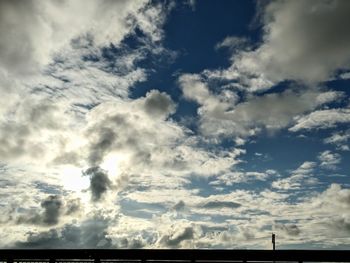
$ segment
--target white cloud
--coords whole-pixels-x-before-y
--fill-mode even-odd
[[[246,38],[232,36],[228,36],[230,37],[227,37],[222,41],[218,43],[215,47],[216,49],[227,48],[231,49],[232,51],[236,51],[236,49],[241,49],[247,45],[248,41]]]
[[[350,9],[350,4],[346,1],[285,1],[272,1],[263,8],[262,13],[264,34],[262,43],[257,49],[250,51],[242,51],[236,54],[232,59],[233,63],[231,71],[233,72],[237,71],[252,78],[263,82],[270,81],[274,83],[286,80],[293,80],[302,81],[308,83],[315,83],[325,81],[332,77],[338,69],[348,69],[350,66],[349,62],[350,54],[348,47],[350,43],[349,33],[349,29],[346,25],[350,22],[348,14]],[[268,88],[267,84],[260,87],[250,87],[254,90],[261,88]],[[251,80],[249,84],[254,85]]]
[[[281,190],[297,189],[304,190],[319,182],[314,178],[315,162],[305,162],[287,177],[272,182],[272,190],[266,189],[220,191],[219,187],[243,183],[265,182],[280,175],[272,169],[261,172],[235,170],[245,149],[230,147],[223,149],[212,144],[213,140],[197,135],[171,118],[177,106],[168,93],[152,90],[138,99],[129,99],[129,89],[138,82],[147,79],[148,69],[139,67],[138,62],[147,56],[148,52],[160,55],[164,50],[159,43],[163,36],[161,27],[166,17],[167,7],[146,2],[112,1],[50,1],[43,3],[29,1],[3,1],[0,5],[0,33],[10,37],[0,39],[0,100],[1,104],[0,137],[0,181],[1,209],[0,222],[3,232],[2,246],[11,245],[23,248],[44,247],[109,248],[174,247],[179,248],[230,247],[234,244],[250,248],[269,246],[270,229],[281,232],[280,244],[292,244],[317,241],[321,244],[328,244],[327,238],[334,237],[332,245],[340,242],[335,233],[349,229],[349,190],[334,185],[321,194],[311,193],[289,204],[290,192]],[[264,130],[271,132],[290,126],[296,116],[307,113],[342,97],[342,93],[316,89],[300,90],[296,89],[257,96],[250,95],[240,98],[231,85],[216,90],[204,79],[216,74],[233,78],[240,74],[235,67],[231,72],[205,72],[201,75],[182,75],[179,80],[185,98],[198,102],[201,132],[207,136],[233,136],[237,146],[242,146],[248,141],[246,137]],[[257,72],[258,77],[242,76],[240,80],[262,87],[287,76],[272,77],[271,72]],[[138,40],[142,47],[133,50],[122,43],[124,38],[133,34],[137,26],[146,37]],[[329,152],[320,154],[321,166],[328,168],[339,163],[339,155]],[[245,45],[243,41],[228,36],[220,45],[230,48]],[[111,44],[118,53],[113,59],[105,59],[100,48]],[[343,134],[327,139],[330,144],[346,140]],[[202,181],[204,185],[195,185],[196,180]],[[295,118],[298,124],[305,116]],[[214,191],[208,195],[201,190]],[[350,240],[346,237],[342,241],[348,244]]]
[[[23,233],[32,232],[26,243],[38,241],[37,245],[58,246],[66,246],[62,242],[70,231],[86,233],[81,227],[95,212],[113,218],[119,207],[115,204],[116,192],[126,186],[130,177],[130,186],[137,188],[140,180],[154,186],[167,184],[168,174],[162,174],[170,168],[172,174],[179,170],[184,174],[181,160],[173,159],[180,151],[171,149],[182,146],[189,156],[197,155],[197,173],[222,170],[231,166],[238,153],[223,153],[223,158],[215,155],[212,159],[205,150],[196,151],[195,143],[186,140],[186,130],[167,118],[175,111],[175,105],[167,94],[152,90],[145,98],[133,101],[128,99],[129,88],[139,81],[145,80],[147,76],[146,70],[137,66],[137,62],[150,52],[159,56],[165,51],[160,42],[163,36],[161,26],[165,21],[168,5],[154,5],[144,1],[49,1],[42,3],[35,1],[2,1],[0,11],[0,33],[9,36],[0,40],[0,83],[1,103],[0,136],[2,168],[1,175],[8,178],[0,180],[2,201],[0,205],[10,209],[0,221],[8,227],[5,237],[9,237],[8,243],[24,239]],[[74,218],[68,215],[58,221],[56,229],[48,230],[44,224],[37,226],[32,223],[48,221],[40,218],[42,212],[33,212],[48,193],[66,197],[74,195],[81,201],[83,214],[75,215],[76,225],[66,224]],[[108,171],[108,187],[101,192],[93,178],[83,177],[82,172],[93,164],[99,165]],[[134,36],[140,43],[140,48],[132,49],[121,41],[127,36],[132,36],[137,26],[143,37]],[[158,173],[132,174],[141,171],[152,157],[152,169],[157,172],[157,167],[166,167]],[[118,137],[110,148],[104,144],[108,138],[108,129]],[[107,59],[103,53],[111,50],[111,42],[118,54],[111,52],[112,59]],[[12,219],[30,214],[29,220],[22,220],[19,226]],[[187,180],[175,176],[169,183],[180,184]],[[90,204],[90,192],[98,199],[94,204]],[[118,120],[126,122],[118,128]],[[81,239],[81,246],[90,246]],[[220,166],[225,158],[226,167]],[[99,242],[89,245],[100,247]],[[103,243],[105,233],[100,232]],[[16,244],[23,247],[29,244]],[[125,168],[135,166],[134,170]]]
[[[342,73],[339,77],[342,79],[350,79],[350,72],[344,72],[346,73]]]
[[[307,185],[311,186],[317,184],[318,180],[313,175],[316,165],[316,163],[307,161],[308,162],[305,162],[295,170],[291,172],[291,176],[281,179],[272,182],[272,187],[277,189],[286,190],[291,190],[302,189]]]
[[[252,135],[257,134],[262,128],[272,132],[286,127],[293,122],[293,118],[299,115],[312,110],[324,104],[337,100],[343,96],[342,92],[329,91],[323,92],[316,89],[311,89],[303,91],[298,91],[288,90],[281,93],[273,93],[260,96],[248,96],[245,101],[237,103],[238,99],[236,94],[229,90],[222,90],[218,95],[211,92],[206,82],[198,75],[192,75],[186,74],[179,77],[179,82],[185,98],[196,101],[200,105],[198,112],[200,119],[200,127],[203,134],[207,136],[228,136],[233,135],[246,137]]]
[[[296,124],[289,129],[290,131],[295,132],[303,130],[320,129],[334,128],[337,124],[346,123],[350,122],[350,109],[327,109],[325,110],[318,110],[311,113],[307,115],[295,118]]]
[[[350,150],[348,144],[347,146],[347,142],[350,138],[350,130],[345,130],[347,131],[339,132],[334,132],[331,136],[324,139],[324,143],[328,144],[332,144],[337,146],[337,149],[345,151],[349,151]]]
[[[252,171],[245,172],[235,171],[227,173],[221,174],[220,175],[216,177],[214,181],[210,182],[211,185],[222,185],[231,186],[238,183],[243,183],[261,181],[266,181],[277,174],[277,172],[273,170],[267,170],[264,172],[250,172]]]
[[[333,153],[328,150],[321,152],[318,157],[318,158],[321,162],[320,166],[324,168],[331,169],[336,169],[338,164],[341,162],[341,156],[337,153]]]
[[[158,41],[162,36],[159,26],[163,21],[164,17],[157,7],[146,8],[147,1],[99,1],[91,0],[83,1],[79,0],[77,1],[66,1],[62,2],[52,1],[46,1],[42,4],[37,1],[2,1],[0,11],[1,26],[0,29],[1,35],[6,35],[7,37],[0,40],[0,49],[1,65],[11,73],[26,74],[33,73],[44,66],[51,62],[53,57],[61,48],[70,43],[72,39],[88,35],[97,46],[103,46],[112,43],[118,45],[123,38],[128,34],[137,26],[154,41]]]

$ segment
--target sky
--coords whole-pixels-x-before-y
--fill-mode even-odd
[[[0,0],[0,248],[180,248],[271,249],[271,234],[276,233],[276,249],[350,249],[350,2],[345,0],[201,1],[46,0]]]

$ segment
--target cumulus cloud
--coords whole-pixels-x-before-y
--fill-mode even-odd
[[[186,241],[191,240],[194,238],[194,230],[192,226],[187,226],[182,229],[178,228],[173,229],[172,233],[163,235],[160,239],[159,242],[164,246],[172,248],[176,247],[175,248],[180,246],[182,242]]]
[[[41,205],[44,209],[43,220],[44,223],[48,225],[56,224],[58,223],[58,219],[60,214],[60,210],[62,206],[62,202],[58,196],[49,196],[47,200],[44,200],[41,204]]]
[[[268,84],[260,87],[251,87],[252,90],[262,88],[269,88],[269,82],[275,83],[285,80],[293,80],[302,81],[306,83],[312,83],[326,81],[331,77],[340,69],[349,69],[350,53],[348,46],[350,42],[348,25],[349,21],[348,15],[350,8],[348,1],[310,1],[306,2],[298,1],[282,1],[272,1],[263,7],[261,16],[264,31],[262,44],[254,50],[238,52],[232,59],[234,61],[231,69],[227,71],[238,72],[247,76],[253,81]],[[257,84],[252,81],[249,81],[252,85]]]
[[[143,1],[49,1],[42,4],[30,0],[4,1],[0,3],[0,33],[5,37],[0,40],[0,132],[0,190],[1,223],[3,227],[2,245],[23,248],[182,248],[204,247],[219,248],[236,246],[265,247],[261,241],[274,229],[282,233],[281,244],[318,241],[322,244],[349,241],[344,239],[326,239],[349,229],[349,190],[334,184],[324,192],[301,196],[296,194],[314,187],[322,178],[315,178],[317,163],[305,162],[284,177],[274,169],[245,171],[236,167],[246,150],[242,147],[251,143],[249,136],[265,131],[271,133],[294,125],[289,131],[311,130],[349,122],[347,109],[327,109],[346,94],[319,87],[297,87],[293,84],[271,92],[251,94],[288,78],[311,84],[328,79],[339,69],[348,68],[347,54],[339,43],[347,43],[348,37],[335,34],[335,43],[317,43],[311,38],[331,32],[337,22],[332,14],[348,7],[344,2],[313,2],[307,3],[269,2],[263,12],[264,36],[260,46],[248,46],[248,38],[226,37],[216,48],[226,48],[233,54],[231,58],[232,67],[226,70],[205,71],[200,74],[182,74],[178,80],[184,98],[198,104],[199,128],[191,130],[176,121],[176,94],[151,90],[142,97],[131,99],[129,92],[135,83],[146,80],[153,69],[139,66],[143,59],[166,52],[160,42],[163,37],[162,29],[168,8],[166,4]],[[320,167],[328,169],[339,164],[341,157],[327,150],[319,155]],[[309,28],[298,28],[305,20],[308,13],[310,26],[317,17],[325,26],[312,35]],[[325,139],[326,143],[341,145],[348,139],[345,131]],[[271,185],[271,189],[253,188],[257,185]],[[283,38],[285,33],[292,34],[283,40],[278,40],[277,32]],[[226,141],[227,137],[235,141],[236,148]],[[239,189],[242,182],[252,190]],[[338,32],[347,33],[347,28],[340,27]],[[285,32],[277,28],[286,24]],[[308,59],[306,51],[313,52]],[[308,41],[316,50],[311,50]],[[327,63],[318,63],[325,58]],[[322,111],[324,116],[315,116]]]
[[[90,177],[90,189],[92,196],[92,200],[94,201],[98,201],[102,198],[105,193],[111,186],[111,182],[108,177],[107,173],[104,170],[97,166],[98,167],[92,167],[86,170],[85,170],[83,174]]]
[[[163,92],[160,92],[156,90],[153,90],[146,94],[146,98],[144,102],[144,106],[145,110],[148,114],[157,118],[158,117],[165,117],[172,113],[174,113],[175,107],[175,103],[171,100],[170,96]]]
[[[4,102],[0,112],[0,155],[3,160],[13,164],[17,162],[44,165],[52,161],[56,164],[71,163],[81,166],[82,160],[74,150],[84,144],[84,138],[78,134],[85,124],[85,116],[90,109],[104,101],[112,100],[116,97],[127,97],[130,86],[139,81],[145,80],[146,76],[145,70],[134,65],[150,51],[160,54],[164,50],[159,43],[162,37],[161,26],[165,21],[167,5],[154,5],[144,1],[129,3],[121,1],[114,2],[106,1],[98,2],[93,0],[83,1],[65,1],[61,3],[52,0],[39,5],[37,1],[1,1],[1,24],[0,32],[9,36],[0,40],[0,88],[1,98]],[[145,40],[139,49],[132,49],[120,42],[127,36],[132,36],[135,30],[142,32]],[[99,160],[91,161],[90,166],[96,166]],[[108,56],[114,56],[113,63],[105,55],[109,52]],[[26,74],[32,78],[21,79]],[[158,48],[151,48],[156,42]],[[99,157],[91,155],[91,159]]]
[[[243,136],[256,135],[262,128],[272,132],[286,127],[291,124],[298,115],[308,112],[324,104],[337,100],[342,96],[342,92],[314,90],[307,90],[301,91],[287,90],[281,93],[273,93],[260,96],[251,96],[237,104],[238,99],[234,92],[228,93],[224,90],[218,94],[211,92],[205,80],[198,75],[192,75],[186,74],[179,77],[179,83],[182,89],[185,98],[196,102],[200,105],[198,112],[200,119],[200,127],[203,134],[207,136],[211,135],[216,136],[231,136],[229,135]]]
[[[60,196],[55,195],[51,195],[41,202],[41,208],[44,210],[40,213],[31,211],[27,214],[23,215],[21,215],[16,219],[16,223],[20,224],[24,223],[29,224],[46,225],[44,226],[56,225],[59,221],[60,217],[64,210],[64,203]]]
[[[80,224],[67,224],[60,228],[54,229],[54,228],[47,231],[39,232],[32,232],[27,235],[26,240],[16,242],[13,246],[17,248],[28,248],[32,249],[43,248],[92,248],[111,248],[112,243],[110,238],[108,236],[108,229],[110,220],[104,218],[94,217],[94,218],[85,220]]]
[[[344,188],[342,188],[342,186],[338,184],[331,184],[329,188],[313,200],[315,202],[320,206],[332,206],[333,203],[336,207],[332,208],[335,210],[340,209],[337,211],[342,211],[341,206],[342,208],[349,207],[350,205],[350,189]],[[344,211],[342,212],[346,212],[348,211]]]
[[[192,136],[186,128],[174,122],[170,117],[174,109],[175,105],[168,95],[155,91],[151,91],[145,96],[133,101],[118,101],[118,103],[103,103],[89,112],[89,123],[85,133],[89,140],[87,153],[89,162],[94,165],[99,165],[103,168],[111,160],[116,159],[116,168],[119,174],[122,172],[131,175],[144,174],[145,167],[155,174],[196,174],[209,176],[230,169],[234,164],[240,162],[235,158],[245,151],[238,149],[230,149],[226,151],[214,152],[209,152],[204,148],[197,146],[200,142],[196,136]],[[117,160],[121,154],[123,155],[122,160]]]

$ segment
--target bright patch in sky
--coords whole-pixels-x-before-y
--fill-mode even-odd
[[[90,181],[88,177],[81,175],[81,169],[78,169],[80,168],[74,166],[68,165],[69,166],[62,167],[60,170],[59,178],[62,180],[62,184],[65,189],[78,192],[88,188],[89,186],[89,181]]]
[[[29,248],[271,248],[270,238],[272,232],[277,235],[277,248],[312,248],[349,249],[350,243],[350,27],[350,2],[346,0],[202,1],[185,1],[31,0],[0,0],[0,224],[1,234],[0,247]]]

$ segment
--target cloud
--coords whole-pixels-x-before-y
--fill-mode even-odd
[[[311,113],[307,115],[296,118],[296,124],[289,129],[289,131],[296,132],[303,130],[322,129],[327,129],[335,127],[337,124],[346,123],[350,122],[350,109],[327,109],[325,110],[318,110]]]
[[[337,149],[345,151],[349,151],[350,150],[348,145],[347,144],[347,143],[350,138],[350,130],[345,130],[347,131],[333,132],[331,136],[324,139],[324,143],[328,144],[332,144],[337,146]]]
[[[339,232],[344,235],[345,234],[346,236],[349,232],[350,234],[350,217],[348,216],[341,216],[343,217],[332,218],[326,225],[336,231]]]
[[[62,208],[62,203],[61,199],[57,196],[49,196],[47,200],[44,200],[41,204],[42,207],[44,208],[43,221],[45,224],[50,225],[57,224],[58,222],[61,206]]]
[[[120,101],[101,104],[90,111],[88,117],[89,123],[86,129],[86,135],[88,139],[87,150],[87,158],[92,165],[99,165],[103,168],[107,165],[109,169],[113,166],[108,164],[111,160],[121,158],[116,165],[117,173],[130,175],[145,174],[145,170],[156,175],[164,174],[190,175],[194,174],[208,176],[228,170],[237,162],[236,157],[244,152],[239,149],[228,149],[227,151],[213,152],[208,151],[205,146],[198,146],[202,142],[199,137],[192,135],[189,130],[175,122],[171,118],[175,105],[168,95],[155,91],[151,91],[144,97],[131,101]]]
[[[313,176],[314,171],[316,167],[316,163],[312,162],[306,161],[295,170],[291,172],[291,176],[281,179],[276,180],[272,182],[272,187],[277,189],[286,190],[294,190],[301,189],[307,185],[311,186],[317,184],[318,180],[314,177]]]
[[[104,218],[94,217],[94,218],[85,220],[80,224],[67,224],[60,228],[50,230],[41,232],[32,232],[28,234],[26,240],[16,242],[13,246],[17,248],[28,248],[32,249],[41,248],[41,249],[50,248],[111,248],[112,241],[108,236],[108,229],[110,221]]]
[[[322,152],[321,152],[318,157],[318,158],[321,162],[320,166],[327,169],[336,169],[338,164],[341,162],[341,158],[340,154],[336,153],[332,153],[331,151],[327,150]]]
[[[39,232],[35,230],[28,234],[27,239],[16,243],[16,246],[29,248],[50,247],[66,248],[69,246],[75,248],[90,248],[94,247],[103,248],[130,248],[134,247],[161,248],[215,248],[232,247],[232,243],[237,244],[235,248],[265,248],[270,247],[269,240],[271,229],[277,232],[280,245],[300,245],[317,240],[321,244],[326,244],[331,247],[340,242],[344,242],[344,231],[347,225],[348,209],[350,205],[349,190],[335,184],[323,192],[299,199],[292,203],[287,202],[288,195],[264,190],[265,192],[236,190],[228,194],[214,195],[207,198],[199,196],[193,192],[191,196],[185,197],[186,205],[189,209],[182,212],[182,216],[190,216],[191,221],[181,218],[180,214],[171,212],[154,215],[152,220],[139,218],[135,216],[126,216],[121,213],[116,214],[117,222],[106,219],[94,217],[79,223],[67,224],[52,230]],[[232,214],[232,209],[228,209],[219,215],[215,209],[205,209],[197,207],[198,204],[204,204],[215,200],[245,204],[236,208],[236,213]],[[310,169],[311,165],[306,162],[301,169]],[[223,216],[223,221],[214,221],[213,217]],[[173,203],[174,196],[169,196],[170,204]],[[147,200],[148,192],[141,192]],[[158,202],[165,204],[158,197]],[[159,188],[158,195],[163,193]],[[19,235],[19,241],[24,235]],[[175,196],[177,189],[173,189]],[[101,212],[105,210],[95,210]],[[329,240],[332,236],[331,244]]]
[[[175,109],[175,105],[173,101],[171,100],[170,96],[163,92],[160,92],[156,90],[152,90],[146,94],[146,98],[144,101],[144,107],[146,112],[150,115],[156,117],[167,117],[169,114],[174,113]]]
[[[350,205],[350,189],[340,187],[342,186],[334,183],[330,185],[328,189],[319,195],[318,197],[321,201],[322,202],[318,202],[317,201],[318,205],[325,206],[330,206],[334,205],[333,209],[335,210],[340,209],[340,210],[337,211],[342,211],[340,208],[343,207],[349,207]],[[346,212],[348,211],[344,211],[342,212]]]
[[[89,35],[97,46],[107,45],[111,43],[119,44],[123,38],[137,27],[154,41],[160,40],[161,33],[157,28],[164,18],[156,7],[152,6],[147,9],[147,1],[138,1],[134,2],[122,1],[96,1],[92,0],[82,1],[66,1],[62,2],[52,1],[47,1],[43,4],[36,1],[27,1],[17,0],[15,1],[1,1],[0,26],[1,35],[6,35],[7,37],[0,40],[0,48],[1,66],[7,69],[9,72],[19,74],[31,74],[40,69],[52,61],[52,57],[73,39],[85,35]],[[80,6],[84,6],[83,10]],[[118,10],[117,14],[114,10]]]
[[[67,123],[58,105],[52,105],[50,101],[46,101],[23,99],[21,104],[12,112],[12,120],[0,122],[0,130],[2,131],[0,137],[0,144],[1,146],[0,155],[3,160],[15,160],[22,157],[37,159],[38,156],[44,157],[47,145],[45,145],[45,141],[49,139],[52,134],[62,129],[65,125]]]
[[[196,7],[196,0],[187,0],[186,2],[185,0],[185,5],[189,5],[187,6],[191,7],[192,11],[195,11]]]
[[[350,79],[350,72],[346,72],[341,74],[338,76],[342,79]]]
[[[228,36],[230,37],[227,37],[222,41],[215,46],[216,49],[227,48],[228,48],[234,52],[235,51],[237,51],[237,49],[242,49],[247,46],[248,42],[249,41],[245,38],[232,36]]]
[[[210,209],[230,208],[237,208],[241,206],[241,204],[233,202],[227,201],[210,201],[202,205],[203,208]]]
[[[163,246],[170,247],[179,247],[180,245],[183,241],[192,240],[194,237],[194,231],[192,227],[190,226],[186,227],[182,228],[184,229],[176,229],[173,233],[165,235],[162,236],[159,241]]]
[[[236,167],[245,151],[242,147],[251,142],[248,137],[266,131],[270,134],[295,124],[318,128],[316,121],[301,124],[302,120],[317,112],[332,112],[325,106],[344,97],[345,93],[330,91],[325,88],[284,86],[268,93],[249,93],[287,79],[294,79],[313,84],[329,77],[335,72],[333,60],[311,69],[319,73],[305,78],[302,68],[286,73],[289,67],[297,67],[295,63],[282,67],[286,61],[265,60],[262,52],[274,50],[263,48],[273,42],[267,29],[261,47],[247,47],[248,40],[229,36],[216,47],[227,48],[233,55],[231,59],[232,67],[226,70],[205,71],[200,74],[182,74],[179,79],[184,98],[198,104],[199,129],[190,130],[177,120],[177,97],[154,89],[139,98],[131,98],[129,89],[145,79],[154,71],[141,62],[166,53],[161,41],[164,36],[161,28],[173,3],[110,1],[52,1],[42,4],[30,0],[26,1],[0,2],[0,33],[7,37],[0,40],[0,123],[0,178],[2,245],[23,248],[182,248],[204,247],[219,248],[237,246],[250,248],[265,247],[262,241],[274,227],[282,232],[281,244],[292,244],[317,241],[321,244],[349,243],[348,239],[332,238],[348,228],[349,190],[335,184],[321,194],[313,191],[321,178],[316,178],[316,162],[305,162],[284,177],[274,170],[243,171]],[[312,5],[304,3],[293,4],[281,1],[277,4],[268,2],[266,9],[274,18],[287,5]],[[321,167],[326,168],[337,164],[338,154],[329,152],[320,157]],[[253,65],[254,72],[248,72],[246,61],[252,54],[257,61],[264,61],[260,66]],[[326,143],[344,143],[347,137],[343,133],[327,138]],[[331,116],[325,124],[332,127],[340,123],[348,123]],[[265,25],[277,26],[274,21],[266,20]],[[271,185],[271,190],[254,185]],[[252,143],[247,149],[257,152]],[[222,78],[219,82],[212,81],[215,76]],[[242,183],[251,190],[241,189]],[[228,138],[236,143],[234,148]],[[276,10],[269,10],[275,4]]]
[[[272,93],[260,96],[250,96],[241,102],[237,103],[238,99],[236,93],[228,93],[223,90],[219,94],[215,94],[210,90],[208,85],[202,77],[198,75],[185,74],[179,77],[179,83],[184,95],[186,99],[196,101],[199,105],[198,114],[200,118],[199,123],[201,132],[206,136],[229,136],[233,135],[246,137],[257,134],[263,129],[272,132],[286,127],[291,124],[298,115],[311,111],[324,104],[337,100],[342,97],[343,93],[332,91],[323,91],[315,89],[303,90],[296,90],[290,89],[280,93]]]
[[[348,69],[350,66],[350,52],[348,48],[350,42],[349,29],[346,25],[350,22],[348,14],[350,9],[350,4],[346,1],[285,1],[272,1],[263,8],[261,17],[264,31],[262,44],[257,49],[250,51],[244,51],[240,52],[231,59],[234,61],[232,67],[241,73],[268,80],[274,83],[286,80],[293,80],[302,81],[306,83],[315,83],[325,81],[334,76],[338,69]]]
[[[294,224],[277,224],[273,227],[275,227],[275,230],[279,231],[283,231],[284,232],[289,236],[298,236],[300,234],[300,230],[298,226]]]
[[[184,201],[182,200],[180,200],[180,201],[176,203],[173,207],[174,210],[176,211],[180,211],[184,210],[186,205]]]
[[[20,224],[24,223],[29,224],[33,224],[49,226],[58,224],[61,215],[63,211],[63,208],[64,204],[60,196],[55,195],[51,195],[41,202],[41,208],[44,210],[40,213],[35,212],[33,213],[29,212],[31,213],[25,215],[21,215],[17,218],[16,223]]]
[[[95,166],[97,167],[92,167],[86,170],[85,170],[83,174],[90,177],[90,189],[92,196],[92,200],[95,201],[99,201],[103,196],[110,187],[111,189],[111,182],[108,177],[107,172],[100,168],[101,167]]]
[[[165,51],[160,42],[163,36],[161,28],[169,11],[167,5],[156,5],[147,1],[128,3],[124,1],[65,1],[61,3],[52,0],[39,5],[36,1],[19,1],[1,1],[0,6],[0,32],[8,37],[0,39],[0,102],[4,101],[0,110],[0,156],[2,161],[12,168],[19,166],[28,173],[26,184],[28,188],[37,180],[59,185],[65,184],[69,189],[82,187],[81,171],[99,165],[99,152],[88,157],[81,151],[88,142],[88,138],[80,133],[85,129],[87,113],[98,104],[118,98],[127,99],[130,87],[139,81],[145,80],[147,76],[146,70],[135,65],[149,53],[161,56]],[[135,49],[122,41],[129,37],[139,43]],[[75,170],[68,175],[69,165],[76,165]],[[16,181],[19,189],[21,184],[14,175],[10,181]],[[100,146],[100,155],[103,156],[103,137]],[[126,176],[118,178],[121,184]]]
[[[239,171],[235,171],[227,173],[221,174],[216,177],[214,181],[210,182],[210,185],[224,185],[229,186],[240,183],[246,183],[250,182],[252,183],[258,181],[265,181],[272,177],[272,176],[276,175],[276,171],[272,170],[267,170],[264,172],[255,172],[249,171],[243,172]]]
[[[66,202],[66,208],[65,215],[70,215],[75,214],[81,210],[82,205],[80,199],[76,198],[74,199],[70,199],[69,202]]]

